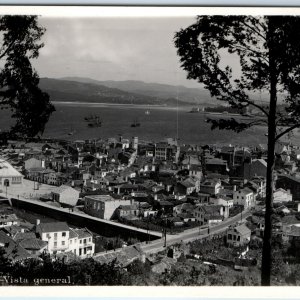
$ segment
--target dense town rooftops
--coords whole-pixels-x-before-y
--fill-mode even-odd
[[[14,262],[15,261],[23,260],[25,259],[34,257],[34,256],[28,253],[24,248],[20,246],[13,240],[9,237],[1,230],[0,231],[0,246],[4,247],[5,252],[4,256],[10,259]]]
[[[18,221],[18,217],[14,214],[2,214],[4,215],[0,215],[0,223],[7,222],[14,222]]]

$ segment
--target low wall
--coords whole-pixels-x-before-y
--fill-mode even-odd
[[[105,220],[103,220],[87,215],[82,214],[75,212],[70,212],[56,207],[52,207],[43,203],[37,201],[29,200],[18,199],[12,198],[11,201],[13,206],[19,209],[23,209],[27,211],[31,211],[40,214],[56,219],[60,221],[64,221],[72,225],[80,227],[85,227],[94,232],[100,235],[108,237],[115,237],[119,236],[126,240],[126,239],[131,238],[136,238],[140,240],[140,241],[153,240],[160,238],[159,234],[148,233],[140,229],[135,229],[134,227],[124,226],[120,224]]]

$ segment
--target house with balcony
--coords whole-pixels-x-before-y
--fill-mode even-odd
[[[72,252],[77,256],[83,259],[88,257],[92,257],[95,251],[95,245],[93,241],[93,236],[91,232],[86,228],[79,228],[73,229],[68,227],[67,223],[63,222],[39,223],[39,220],[37,220],[36,231],[41,240],[47,243],[46,251],[51,254],[56,254],[68,252]]]
[[[72,229],[70,228],[69,250],[78,256],[82,259],[88,258],[93,256],[95,252],[95,244],[93,241],[93,236],[91,231],[90,231],[86,228],[80,228]]]

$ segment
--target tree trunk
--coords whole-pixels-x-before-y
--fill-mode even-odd
[[[272,236],[272,224],[273,202],[273,175],[275,160],[275,153],[276,131],[276,116],[277,94],[276,86],[277,82],[277,76],[276,67],[274,59],[273,51],[276,51],[273,46],[273,38],[274,38],[272,22],[272,16],[269,19],[269,56],[270,78],[270,103],[268,121],[268,156],[267,167],[266,190],[266,197],[265,226],[263,244],[262,258],[261,277],[261,285],[266,286],[270,286],[271,280],[272,254],[271,248]]]

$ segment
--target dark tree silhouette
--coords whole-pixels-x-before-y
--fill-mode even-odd
[[[265,117],[254,119],[248,122],[235,119],[208,120],[214,128],[233,130],[239,132],[259,124],[265,124],[268,128],[267,134],[268,138],[268,155],[266,197],[265,227],[262,260],[262,273],[261,281],[262,285],[270,285],[271,267],[271,253],[272,223],[271,218],[273,211],[273,175],[275,156],[275,143],[282,137],[296,128],[300,127],[300,106],[298,101],[300,92],[300,31],[295,29],[300,27],[300,18],[293,16],[198,16],[195,24],[181,30],[175,34],[175,41],[182,68],[187,71],[187,78],[196,80],[204,85],[214,97],[229,104],[233,108],[244,109],[252,105]],[[223,67],[220,63],[222,59],[222,51],[239,56],[241,74],[238,79],[233,76],[233,69],[229,66]],[[251,94],[267,90],[270,99],[266,105],[262,105],[251,98]],[[279,110],[277,106],[279,93],[284,104],[284,110]]]
[[[0,71],[0,105],[1,109],[10,109],[15,120],[15,124],[11,128],[9,134],[24,137],[32,137],[43,133],[46,124],[51,114],[55,109],[50,102],[48,94],[42,92],[39,88],[39,78],[37,73],[32,67],[30,60],[38,57],[40,48],[44,45],[39,41],[46,30],[38,25],[36,16],[2,16],[0,19],[0,32],[2,36],[2,42],[0,45],[0,59],[4,61],[4,66]]]

